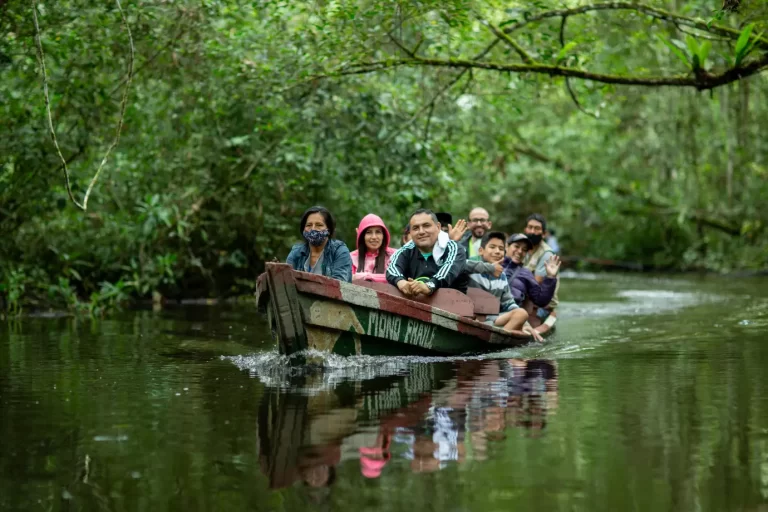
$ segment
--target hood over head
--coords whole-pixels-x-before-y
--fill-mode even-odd
[[[357,229],[356,244],[357,250],[365,249],[360,247],[361,236],[365,230],[371,227],[381,227],[384,233],[384,240],[382,246],[383,250],[390,246],[390,234],[386,226],[381,218],[374,214],[367,214],[361,221]]]

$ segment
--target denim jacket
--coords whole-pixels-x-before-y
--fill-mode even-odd
[[[352,274],[352,262],[348,248],[342,240],[329,239],[323,251],[322,271],[322,275],[328,277],[347,282],[351,282]],[[287,258],[286,262],[291,265],[294,270],[304,271],[304,265],[310,253],[309,245],[305,242],[294,244]]]

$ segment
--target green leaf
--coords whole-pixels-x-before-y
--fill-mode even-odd
[[[688,59],[678,48],[665,38],[661,35],[657,35],[660,40],[687,66],[690,67],[690,63]]]
[[[699,44],[693,36],[689,34],[686,37],[686,43],[689,50],[691,56],[695,56],[699,54]]]
[[[744,57],[746,57],[750,49],[749,44],[750,36],[752,32],[754,27],[754,23],[750,23],[743,29],[737,41],[735,48],[735,66],[738,66],[740,64]]]
[[[698,54],[701,66],[704,67],[707,58],[710,52],[712,46],[710,41],[704,41],[699,48]]]
[[[555,59],[557,63],[560,63],[565,57],[569,51],[570,51],[579,44],[574,41],[570,41],[559,51]]]
[[[750,43],[748,43],[746,48],[741,56],[737,56],[736,63],[735,65],[739,65],[743,60],[745,58],[749,55],[754,48],[756,44],[760,39],[763,35],[764,31],[756,36]]]
[[[737,55],[745,49],[749,41],[750,35],[754,28],[754,23],[749,23],[742,31],[736,43],[735,52]]]

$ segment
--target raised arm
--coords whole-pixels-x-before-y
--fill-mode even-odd
[[[538,283],[528,269],[521,269],[517,277],[523,280],[526,289],[525,294],[537,307],[546,307],[551,301],[554,295],[558,279],[550,277],[543,277],[541,283]]]
[[[470,274],[481,273],[487,273],[492,274],[496,271],[495,264],[491,263],[487,263],[481,260],[477,260],[467,259],[465,265],[464,269],[464,273]]]
[[[538,262],[534,273],[536,281],[539,283],[543,283],[548,274],[546,268],[549,261],[552,257],[553,253],[547,250],[540,258]]]

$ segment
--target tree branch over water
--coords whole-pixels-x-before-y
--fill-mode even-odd
[[[741,65],[732,67],[718,73],[709,73],[701,70],[698,74],[689,73],[682,75],[660,76],[623,75],[592,72],[584,69],[540,63],[524,64],[493,62],[484,62],[462,59],[439,59],[414,56],[409,58],[383,60],[354,65],[323,75],[313,76],[311,80],[357,74],[366,74],[399,67],[445,67],[459,69],[470,69],[516,73],[529,73],[547,75],[554,77],[569,77],[609,84],[655,87],[663,86],[686,87],[693,87],[699,90],[710,90],[756,74],[768,69],[768,53]]]
[[[327,72],[314,75],[312,79],[371,73],[399,67],[445,67],[465,70],[470,69],[509,73],[543,75],[565,78],[569,93],[576,104],[580,107],[571,83],[571,79],[589,80],[597,83],[651,87],[669,86],[711,90],[759,73],[768,68],[768,54],[757,55],[750,60],[745,59],[752,49],[768,49],[768,38],[760,34],[750,36],[751,27],[741,30],[701,19],[693,18],[641,3],[633,2],[602,2],[571,8],[550,10],[526,15],[523,21],[513,19],[497,25],[481,14],[476,14],[477,19],[496,36],[480,54],[472,58],[443,57],[432,53],[430,48],[419,51],[425,38],[418,28],[419,39],[416,45],[408,44],[405,36],[396,37],[390,30],[388,36],[400,52],[392,57],[343,65]],[[737,44],[747,43],[747,51],[733,59],[725,58],[720,60],[720,67],[706,68],[704,50],[701,55],[691,55],[687,73],[673,74],[658,72],[654,75],[641,73],[635,74],[624,72],[620,74],[596,71],[579,67],[578,59],[567,59],[570,64],[561,62],[568,51],[564,44],[563,32],[565,21],[570,17],[583,19],[583,15],[599,11],[629,11],[667,22],[681,31],[685,27],[701,32],[697,34],[685,31],[686,36]],[[540,48],[530,52],[509,35],[529,25],[554,18],[561,18],[559,55],[554,63],[548,53],[554,49]],[[500,41],[516,53],[523,62],[484,60]],[[679,51],[676,56],[686,59]]]
[[[483,23],[490,29],[493,34],[512,48],[515,52],[519,54],[524,63],[529,64],[533,64],[534,62],[533,58],[516,42],[510,38],[507,34],[500,30],[491,23],[483,20]]]
[[[641,3],[629,2],[606,2],[584,5],[579,7],[546,11],[529,16],[523,21],[504,24],[504,33],[508,34],[530,24],[552,18],[581,15],[590,12],[612,10],[629,10],[639,12],[653,18],[693,28],[732,39],[737,40],[741,34],[740,30],[717,24],[709,23],[705,20],[692,18]],[[768,45],[768,38],[762,36],[758,41],[763,45]]]

